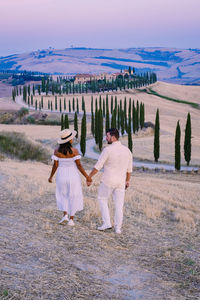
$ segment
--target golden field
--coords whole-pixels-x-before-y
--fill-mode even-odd
[[[62,213],[57,211],[55,197],[55,177],[52,185],[47,181],[51,168],[51,163],[47,164],[31,161],[20,161],[1,153],[0,158],[0,175],[1,223],[2,233],[0,253],[2,260],[0,297],[6,290],[12,299],[145,299],[149,300],[172,299],[198,299],[200,291],[200,259],[199,255],[200,243],[200,174],[166,173],[151,171],[134,170],[131,179],[131,184],[125,195],[124,221],[121,235],[116,235],[113,229],[109,232],[99,232],[95,229],[102,222],[97,201],[97,194],[101,173],[97,174],[91,187],[87,187],[83,178],[84,210],[75,215],[75,228],[57,225]],[[173,163],[174,135],[177,120],[180,120],[183,135],[187,113],[191,112],[192,126],[192,164],[200,166],[200,119],[200,111],[187,105],[173,102],[139,91],[117,96],[123,100],[125,96],[145,103],[146,121],[154,122],[157,107],[160,109],[161,137],[161,160]],[[60,128],[59,126],[0,124],[0,131],[21,132],[36,145],[42,145],[50,157],[55,147]],[[153,160],[153,136],[150,129],[133,136],[134,150],[133,156],[142,159]],[[158,83],[151,87],[161,94],[189,101],[190,97],[186,98],[186,91],[191,92],[191,101],[199,103],[199,87],[185,87]],[[92,159],[82,158],[84,168],[89,172],[96,162]],[[85,97],[87,111],[89,111],[90,99]],[[110,200],[111,214],[113,218],[113,204]],[[123,137],[122,142],[127,144],[127,138]],[[88,134],[90,126],[88,121]],[[180,94],[176,95],[178,89]],[[0,108],[2,103],[0,98]]]

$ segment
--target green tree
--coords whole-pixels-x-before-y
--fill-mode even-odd
[[[101,152],[103,141],[103,114],[101,109],[99,109],[99,115],[98,113],[99,123],[99,149]]]
[[[62,106],[61,99],[60,97],[59,106],[60,112],[62,112]]]
[[[77,101],[76,105],[77,103],[76,108],[77,114],[79,114],[79,102],[77,97]]]
[[[82,118],[81,127],[81,137],[80,141],[81,151],[84,157],[86,150],[86,117],[85,110]]]
[[[64,111],[66,111],[66,99],[64,97]]]
[[[110,117],[109,112],[109,108],[107,105],[106,114],[105,129],[106,133],[110,127]]]
[[[159,109],[157,109],[155,122],[154,135],[154,156],[155,162],[159,162],[158,161],[160,154],[160,128],[159,113]]]
[[[69,127],[69,125],[68,114],[65,114],[64,127],[64,129],[68,129]]]
[[[71,102],[69,98],[69,112],[71,112]]]
[[[176,170],[180,170],[181,166],[181,150],[180,146],[181,132],[179,121],[177,123],[175,137],[175,168]]]
[[[78,123],[77,112],[75,112],[74,117],[74,130],[77,132],[76,137],[77,139],[78,137]]]
[[[62,131],[65,127],[64,126],[64,118],[62,113],[61,116],[61,129]]]
[[[133,133],[135,133],[136,129],[136,111],[134,101],[133,99],[132,106],[132,121]]]
[[[72,105],[73,111],[75,111],[75,100],[73,96],[73,100]]]
[[[184,154],[185,160],[187,163],[187,165],[189,165],[191,158],[191,120],[190,113],[188,113],[187,118],[185,130],[184,147]]]
[[[57,110],[57,96],[55,96],[55,110]]]
[[[132,138],[131,125],[131,112],[129,112],[128,127],[128,147],[132,153],[133,148],[132,150],[133,146]]]
[[[99,142],[99,112],[97,108],[96,107],[95,114],[95,141],[97,145]]]
[[[95,127],[94,118],[94,114],[92,110],[91,117],[91,130],[93,137],[95,133]]]

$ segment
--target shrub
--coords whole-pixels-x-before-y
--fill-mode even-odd
[[[48,163],[48,153],[46,153],[45,149],[38,145],[35,145],[25,138],[24,134],[16,132],[0,132],[0,151],[14,158],[17,158],[21,160],[33,160],[40,161],[44,163]]]

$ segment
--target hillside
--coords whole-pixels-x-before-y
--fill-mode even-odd
[[[0,70],[20,70],[35,71],[56,74],[96,73],[105,72],[115,72],[128,67],[129,66],[134,66],[137,72],[152,71],[156,72],[158,76],[158,80],[175,83],[184,84],[200,84],[200,49],[186,49],[164,48],[140,48],[118,49],[102,49],[80,48],[71,48],[60,50],[50,48],[45,50],[38,50],[30,53],[16,54],[4,57],[0,57]]]

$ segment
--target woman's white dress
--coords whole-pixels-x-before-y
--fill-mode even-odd
[[[52,159],[58,161],[58,166],[56,178],[56,200],[58,209],[62,211],[66,211],[70,216],[74,216],[76,212],[83,209],[83,198],[81,182],[79,171],[76,165],[75,160],[82,158],[78,155],[72,158],[60,158],[54,155],[53,154]]]

